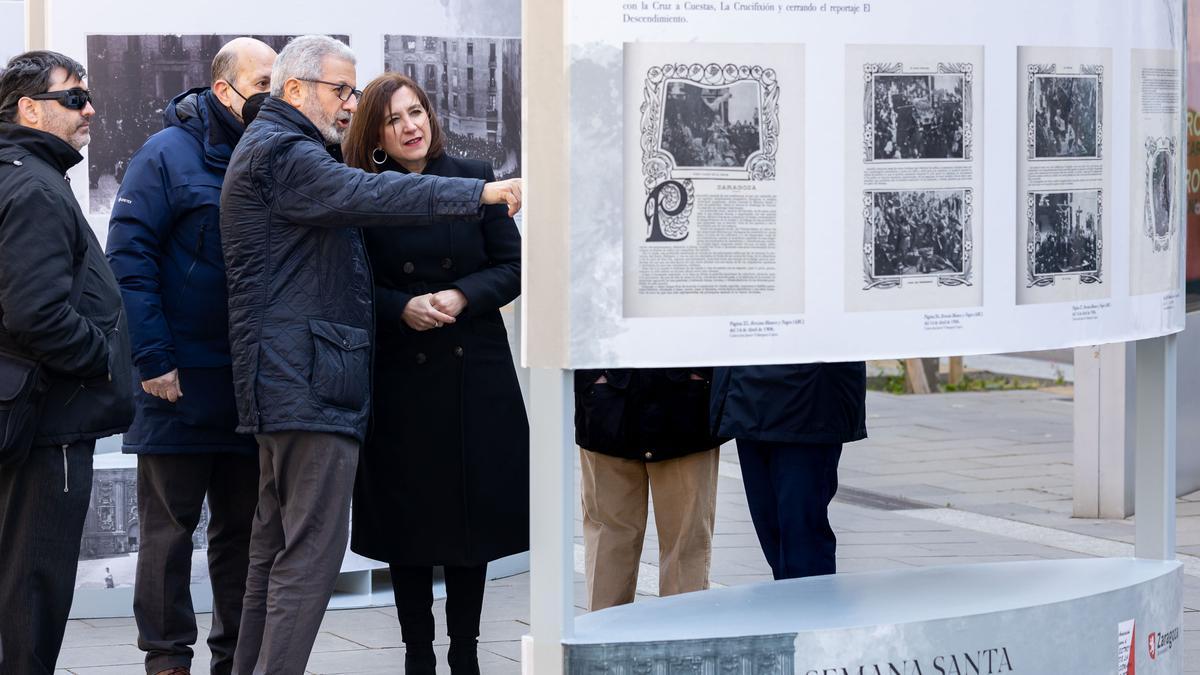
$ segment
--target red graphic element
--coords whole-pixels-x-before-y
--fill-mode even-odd
[[[1136,627],[1132,629],[1129,658],[1126,675],[1136,675],[1135,659],[1136,653]]]
[[[1156,633],[1152,632],[1148,634],[1148,644],[1149,654],[1152,660],[1156,660],[1156,647],[1157,637]]]

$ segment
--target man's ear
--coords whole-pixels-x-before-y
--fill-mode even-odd
[[[231,107],[230,91],[230,87],[229,83],[223,80],[218,80],[212,84],[212,90],[214,94],[222,104],[227,107]]]
[[[290,78],[283,84],[283,98],[290,104],[298,108],[304,99],[304,83],[295,78]]]
[[[42,119],[42,111],[36,101],[27,97],[24,97],[18,100],[17,107],[17,113],[15,122],[21,125],[34,128],[38,128]]]

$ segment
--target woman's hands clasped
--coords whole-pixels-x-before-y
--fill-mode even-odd
[[[464,294],[456,289],[448,289],[440,292],[415,296],[408,302],[401,316],[406,325],[417,331],[424,331],[455,323],[457,318],[467,306],[467,300]]]

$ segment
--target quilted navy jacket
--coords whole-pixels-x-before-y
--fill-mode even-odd
[[[232,155],[221,197],[221,232],[228,284],[231,350],[240,433],[259,433],[290,430],[338,433],[364,439],[369,411],[373,329],[373,285],[360,227],[437,227],[466,218],[481,219],[482,180],[393,173],[372,174],[343,165],[329,154],[317,129],[303,114],[281,99],[271,98],[265,103]]]

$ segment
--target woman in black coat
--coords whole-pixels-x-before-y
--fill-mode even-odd
[[[476,649],[487,562],[528,549],[528,423],[500,310],[520,292],[520,234],[503,207],[486,207],[482,223],[474,220],[440,223],[425,228],[393,228],[364,233],[375,280],[376,326],[373,423],[361,456],[354,500],[351,547],[355,552],[390,564],[409,675],[434,672],[432,597],[432,567],[444,565],[448,598],[446,606],[452,673],[478,674]],[[494,180],[492,167],[484,162],[446,156],[441,131],[424,91],[408,77],[389,72],[366,86],[343,150],[347,164],[370,171],[397,171]]]

